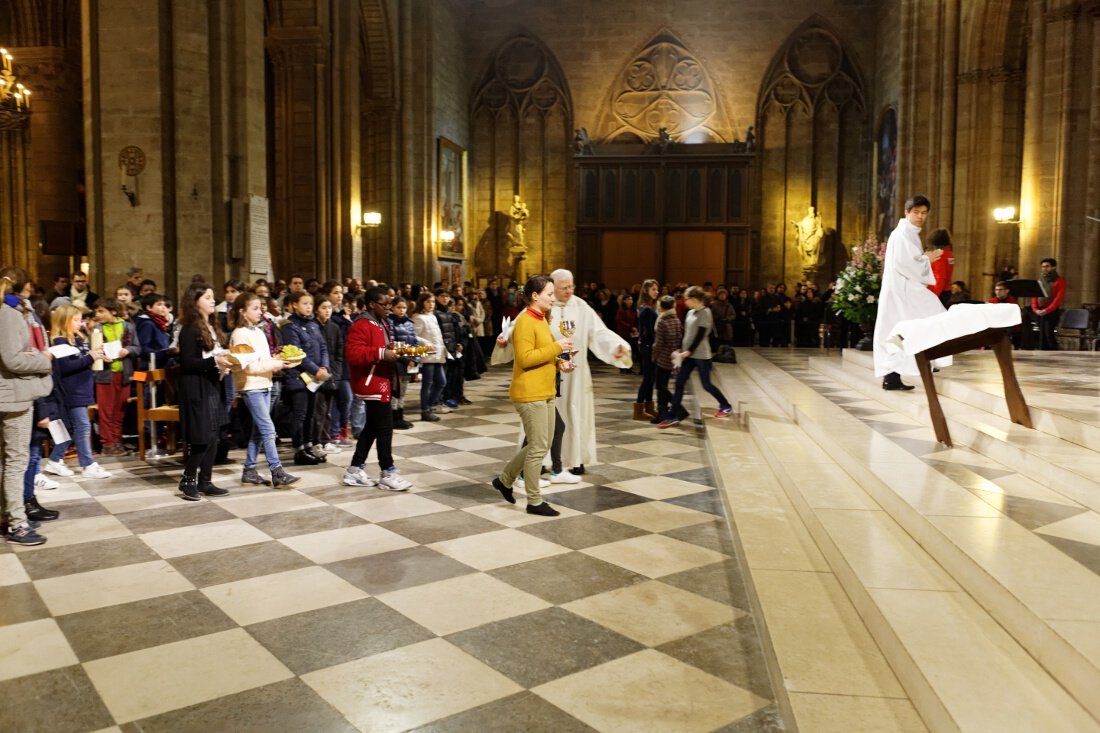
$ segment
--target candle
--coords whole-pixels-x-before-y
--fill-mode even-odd
[[[120,162],[120,184],[123,189],[126,189],[127,179],[125,165]]]

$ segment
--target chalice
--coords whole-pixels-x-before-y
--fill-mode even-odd
[[[572,320],[559,320],[559,330],[562,335],[571,338],[576,333],[576,323]],[[557,356],[558,358],[564,361],[570,361],[575,350],[568,352],[563,352]]]

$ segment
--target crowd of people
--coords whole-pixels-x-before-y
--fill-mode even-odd
[[[818,346],[822,337],[846,346],[844,325],[829,306],[831,291],[799,283],[790,297],[782,282],[753,292],[731,285],[661,284],[652,279],[616,293],[598,283],[577,284],[567,269],[531,279],[523,287],[491,278],[485,286],[343,281],[290,276],[285,282],[229,280],[216,287],[197,274],[176,302],[136,267],[110,296],[91,292],[86,271],[56,276],[51,292],[37,287],[23,270],[12,267],[1,271],[0,412],[3,416],[3,484],[5,533],[9,543],[42,544],[41,524],[60,515],[40,505],[36,493],[58,487],[56,477],[111,478],[95,456],[126,457],[133,451],[124,439],[151,428],[134,421],[133,400],[173,401],[179,408],[180,436],[188,448],[179,496],[188,501],[229,493],[213,483],[213,469],[234,446],[245,449],[241,483],[286,488],[300,480],[285,468],[278,445],[288,440],[294,466],[315,465],[353,447],[342,481],[347,485],[405,492],[413,486],[396,468],[392,452],[393,429],[407,430],[470,404],[463,387],[494,365],[514,361],[511,394],[524,427],[524,446],[493,484],[509,502],[515,487],[528,492],[528,512],[553,514],[538,492],[552,483],[576,483],[596,457],[595,411],[589,357],[641,376],[632,416],[664,430],[688,416],[681,402],[692,372],[717,403],[716,418],[729,416],[732,403],[710,379],[712,360],[733,361],[733,346]],[[152,369],[166,369],[172,384],[138,390],[133,375]],[[369,472],[364,463],[372,448],[377,449],[378,473]],[[166,441],[164,433],[148,433],[155,454]],[[1001,282],[993,300],[1007,301]]]

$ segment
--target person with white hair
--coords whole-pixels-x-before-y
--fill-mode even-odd
[[[601,361],[620,368],[630,368],[632,364],[630,347],[626,341],[605,325],[597,312],[581,298],[574,296],[574,276],[568,269],[558,269],[549,274],[555,286],[555,301],[550,312],[550,328],[552,333],[566,335],[562,328],[563,322],[573,326],[572,340],[575,351],[572,358],[576,363],[575,371],[562,375],[557,409],[565,425],[561,443],[561,458],[564,470],[551,478],[554,483],[572,483],[574,475],[585,473],[585,465],[596,461],[595,405],[591,373],[588,363],[589,350]],[[512,348],[510,343],[502,347],[498,339],[498,348],[494,351],[492,363],[496,364],[512,360]]]

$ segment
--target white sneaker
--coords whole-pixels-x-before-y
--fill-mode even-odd
[[[512,488],[515,490],[526,491],[525,479],[521,476],[515,480]],[[548,488],[552,483],[548,480],[540,477],[539,482],[539,488],[541,489]]]
[[[442,405],[437,405],[432,408],[432,412],[440,414],[448,414],[454,411],[450,408],[441,404]]]
[[[327,459],[328,454],[323,445],[315,444],[308,450],[316,457],[322,459]]]
[[[325,453],[330,454],[336,454],[342,452],[342,448],[334,443],[330,442],[324,444],[323,449]]]
[[[104,469],[97,463],[93,463],[82,469],[82,478],[99,479],[111,478],[112,474]]]
[[[41,490],[51,490],[59,488],[60,484],[50,479],[40,472],[34,479],[34,488],[36,491]]]
[[[411,482],[401,477],[395,468],[391,468],[382,472],[378,484],[378,488],[391,491],[400,492],[408,491],[414,486]]]
[[[352,486],[375,487],[378,483],[368,476],[364,469],[350,465],[345,471],[342,481],[344,485]]]
[[[74,471],[67,466],[63,461],[59,461],[47,460],[43,467],[45,472],[51,473],[55,475],[66,477],[70,477],[74,475]]]
[[[559,473],[551,472],[549,482],[552,484],[575,484],[582,481],[581,477],[572,473],[567,469],[565,469]]]

